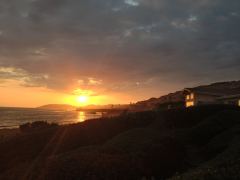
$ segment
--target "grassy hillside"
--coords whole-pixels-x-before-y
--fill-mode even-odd
[[[231,179],[239,177],[240,168],[239,164],[240,160],[240,111],[238,107],[224,106],[205,106],[186,109],[180,109],[164,111],[154,111],[135,113],[112,118],[104,118],[97,120],[90,120],[80,124],[64,126],[51,126],[43,128],[36,128],[32,131],[25,131],[0,143],[0,179],[46,179],[57,180],[62,179],[101,180],[117,180],[152,179],[220,179],[224,177]]]

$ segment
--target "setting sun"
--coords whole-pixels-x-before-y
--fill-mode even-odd
[[[77,100],[80,104],[86,104],[88,102],[89,98],[88,96],[79,96],[78,95]]]

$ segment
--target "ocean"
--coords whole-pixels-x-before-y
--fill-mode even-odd
[[[94,114],[89,114],[84,112],[72,111],[63,111],[45,110],[33,108],[6,108],[2,107],[1,109],[0,107],[0,129],[11,128],[18,128],[20,124],[24,124],[29,122],[40,121],[46,121],[50,123],[57,123],[61,125],[64,124],[71,124],[86,121],[84,120],[100,118],[102,114],[98,113]]]

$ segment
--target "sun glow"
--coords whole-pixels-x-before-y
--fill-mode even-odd
[[[78,103],[82,105],[87,104],[89,100],[89,97],[84,95],[80,95],[82,96],[78,96],[77,99]]]
[[[71,95],[68,95],[63,98],[63,100],[64,104],[68,104],[79,107],[82,107],[90,105],[101,105],[107,103],[111,103],[109,96],[104,95],[100,95],[96,92],[92,90],[88,90],[76,89],[69,93],[71,93]]]

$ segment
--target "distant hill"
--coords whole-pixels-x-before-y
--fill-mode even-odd
[[[152,110],[157,108],[162,107],[165,109],[170,105],[173,107],[181,105],[185,104],[184,103],[184,96],[183,91],[179,91],[172,93],[162,96],[158,98],[151,98],[147,100],[143,101],[140,101],[135,104],[131,105],[131,110],[134,111],[139,111]]]
[[[147,104],[151,105],[160,104],[171,102],[185,101],[184,100],[184,98],[183,91],[178,91],[176,92],[167,94],[167,95],[162,96],[158,98],[151,98],[145,101],[141,101],[136,104]]]
[[[83,109],[114,109],[112,108],[117,109],[124,109],[129,107],[129,105],[128,104],[124,105],[126,104],[109,104],[107,105],[88,105],[83,107]]]
[[[74,110],[77,108],[75,106],[64,104],[49,104],[47,105],[46,105],[38,107],[38,109],[53,110]]]
[[[66,104],[50,104],[46,105],[38,107],[39,109],[54,110],[76,110],[78,107]],[[129,105],[119,104],[111,104],[107,105],[88,105],[80,108],[85,109],[114,109],[112,108],[119,109],[124,109],[129,107]]]

